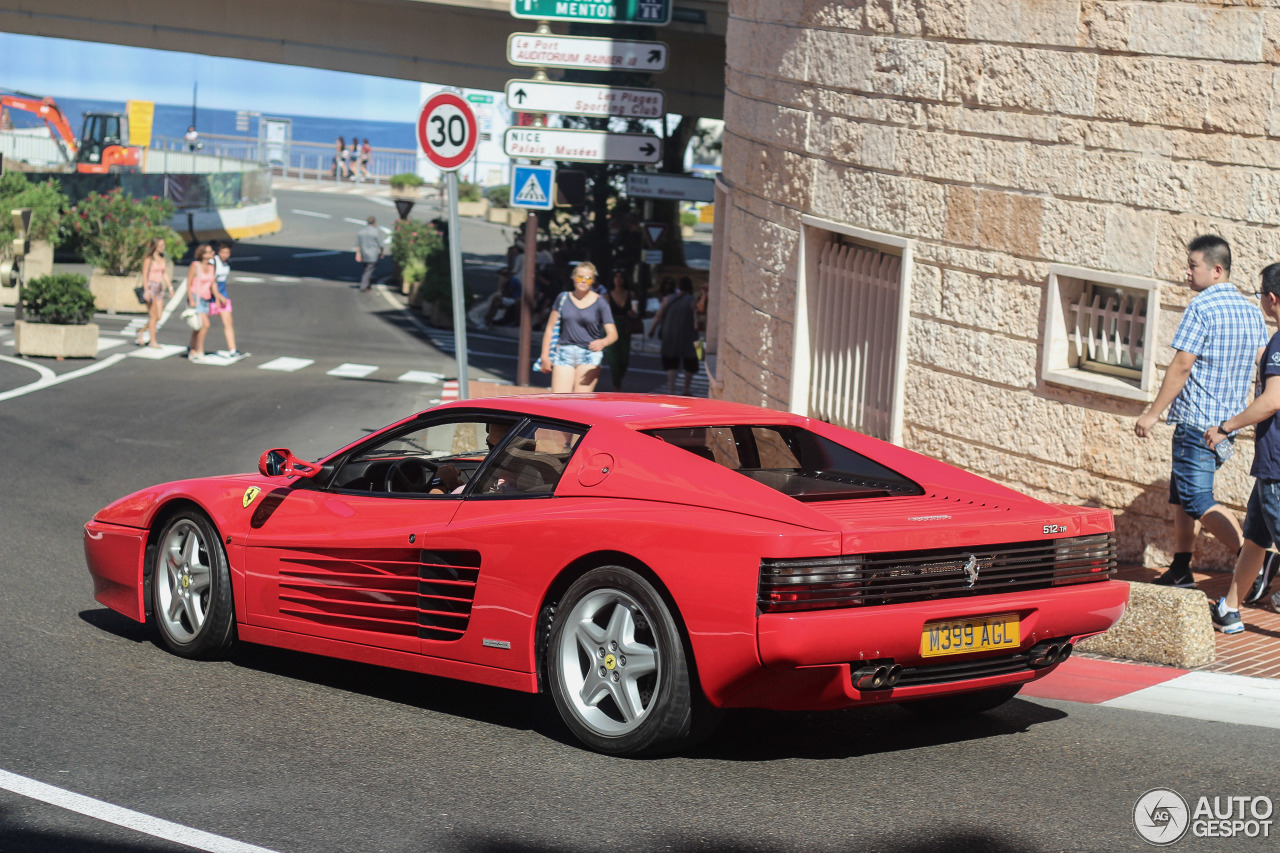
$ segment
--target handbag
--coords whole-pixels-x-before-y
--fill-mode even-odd
[[[564,300],[567,297],[568,291],[562,293],[555,303],[554,309],[557,314],[557,320],[556,325],[552,328],[552,332],[548,351],[553,361],[558,348],[562,307]],[[535,372],[542,372],[542,361],[540,356],[534,363],[532,369]]]
[[[182,312],[180,316],[193,331],[199,331],[202,327],[203,323],[199,314],[195,308],[189,307]]]
[[[136,298],[140,304],[146,304],[146,300],[145,296],[146,292],[144,286],[140,285],[134,287],[134,293]]]

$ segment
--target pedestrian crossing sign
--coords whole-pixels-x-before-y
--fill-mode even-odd
[[[551,166],[513,165],[511,188],[512,195],[510,203],[513,207],[549,210],[553,208],[554,202],[555,168]]]

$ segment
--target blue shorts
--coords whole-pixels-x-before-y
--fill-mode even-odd
[[[593,351],[586,347],[578,345],[560,343],[552,355],[552,366],[575,367],[580,365],[593,366],[601,365],[603,358],[603,351]]]
[[[1217,470],[1230,455],[1233,449],[1233,439],[1227,439],[1220,444],[1217,451],[1209,449],[1205,444],[1204,430],[1177,423],[1172,442],[1172,466],[1169,491],[1169,503],[1180,505],[1187,514],[1198,520],[1217,502],[1214,496],[1214,476]]]
[[[212,301],[199,297],[198,296],[196,310],[198,314],[210,314],[210,305]]]
[[[1274,543],[1280,540],[1280,481],[1257,479],[1250,496],[1243,525],[1244,537],[1265,550]]]

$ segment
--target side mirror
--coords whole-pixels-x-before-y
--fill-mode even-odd
[[[298,459],[286,448],[276,448],[264,452],[259,459],[258,469],[260,474],[273,477],[282,476],[308,479],[317,475],[321,471],[320,466]]]

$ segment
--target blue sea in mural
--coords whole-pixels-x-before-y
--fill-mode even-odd
[[[340,135],[349,141],[354,136],[369,140],[371,147],[378,150],[396,149],[415,150],[417,146],[414,122],[356,121],[273,112],[267,117],[292,119],[292,137],[294,141],[330,144]],[[250,116],[248,130],[237,129],[237,111],[197,107],[195,125],[199,133],[258,138],[258,118]],[[152,135],[180,140],[192,123],[192,107],[187,105],[156,104]],[[82,122],[82,113],[86,111],[125,112],[125,103],[108,101],[54,97],[67,116],[74,132],[79,135]],[[416,115],[418,105],[406,105],[406,114]],[[15,123],[30,124],[18,118],[23,114],[14,112]]]

